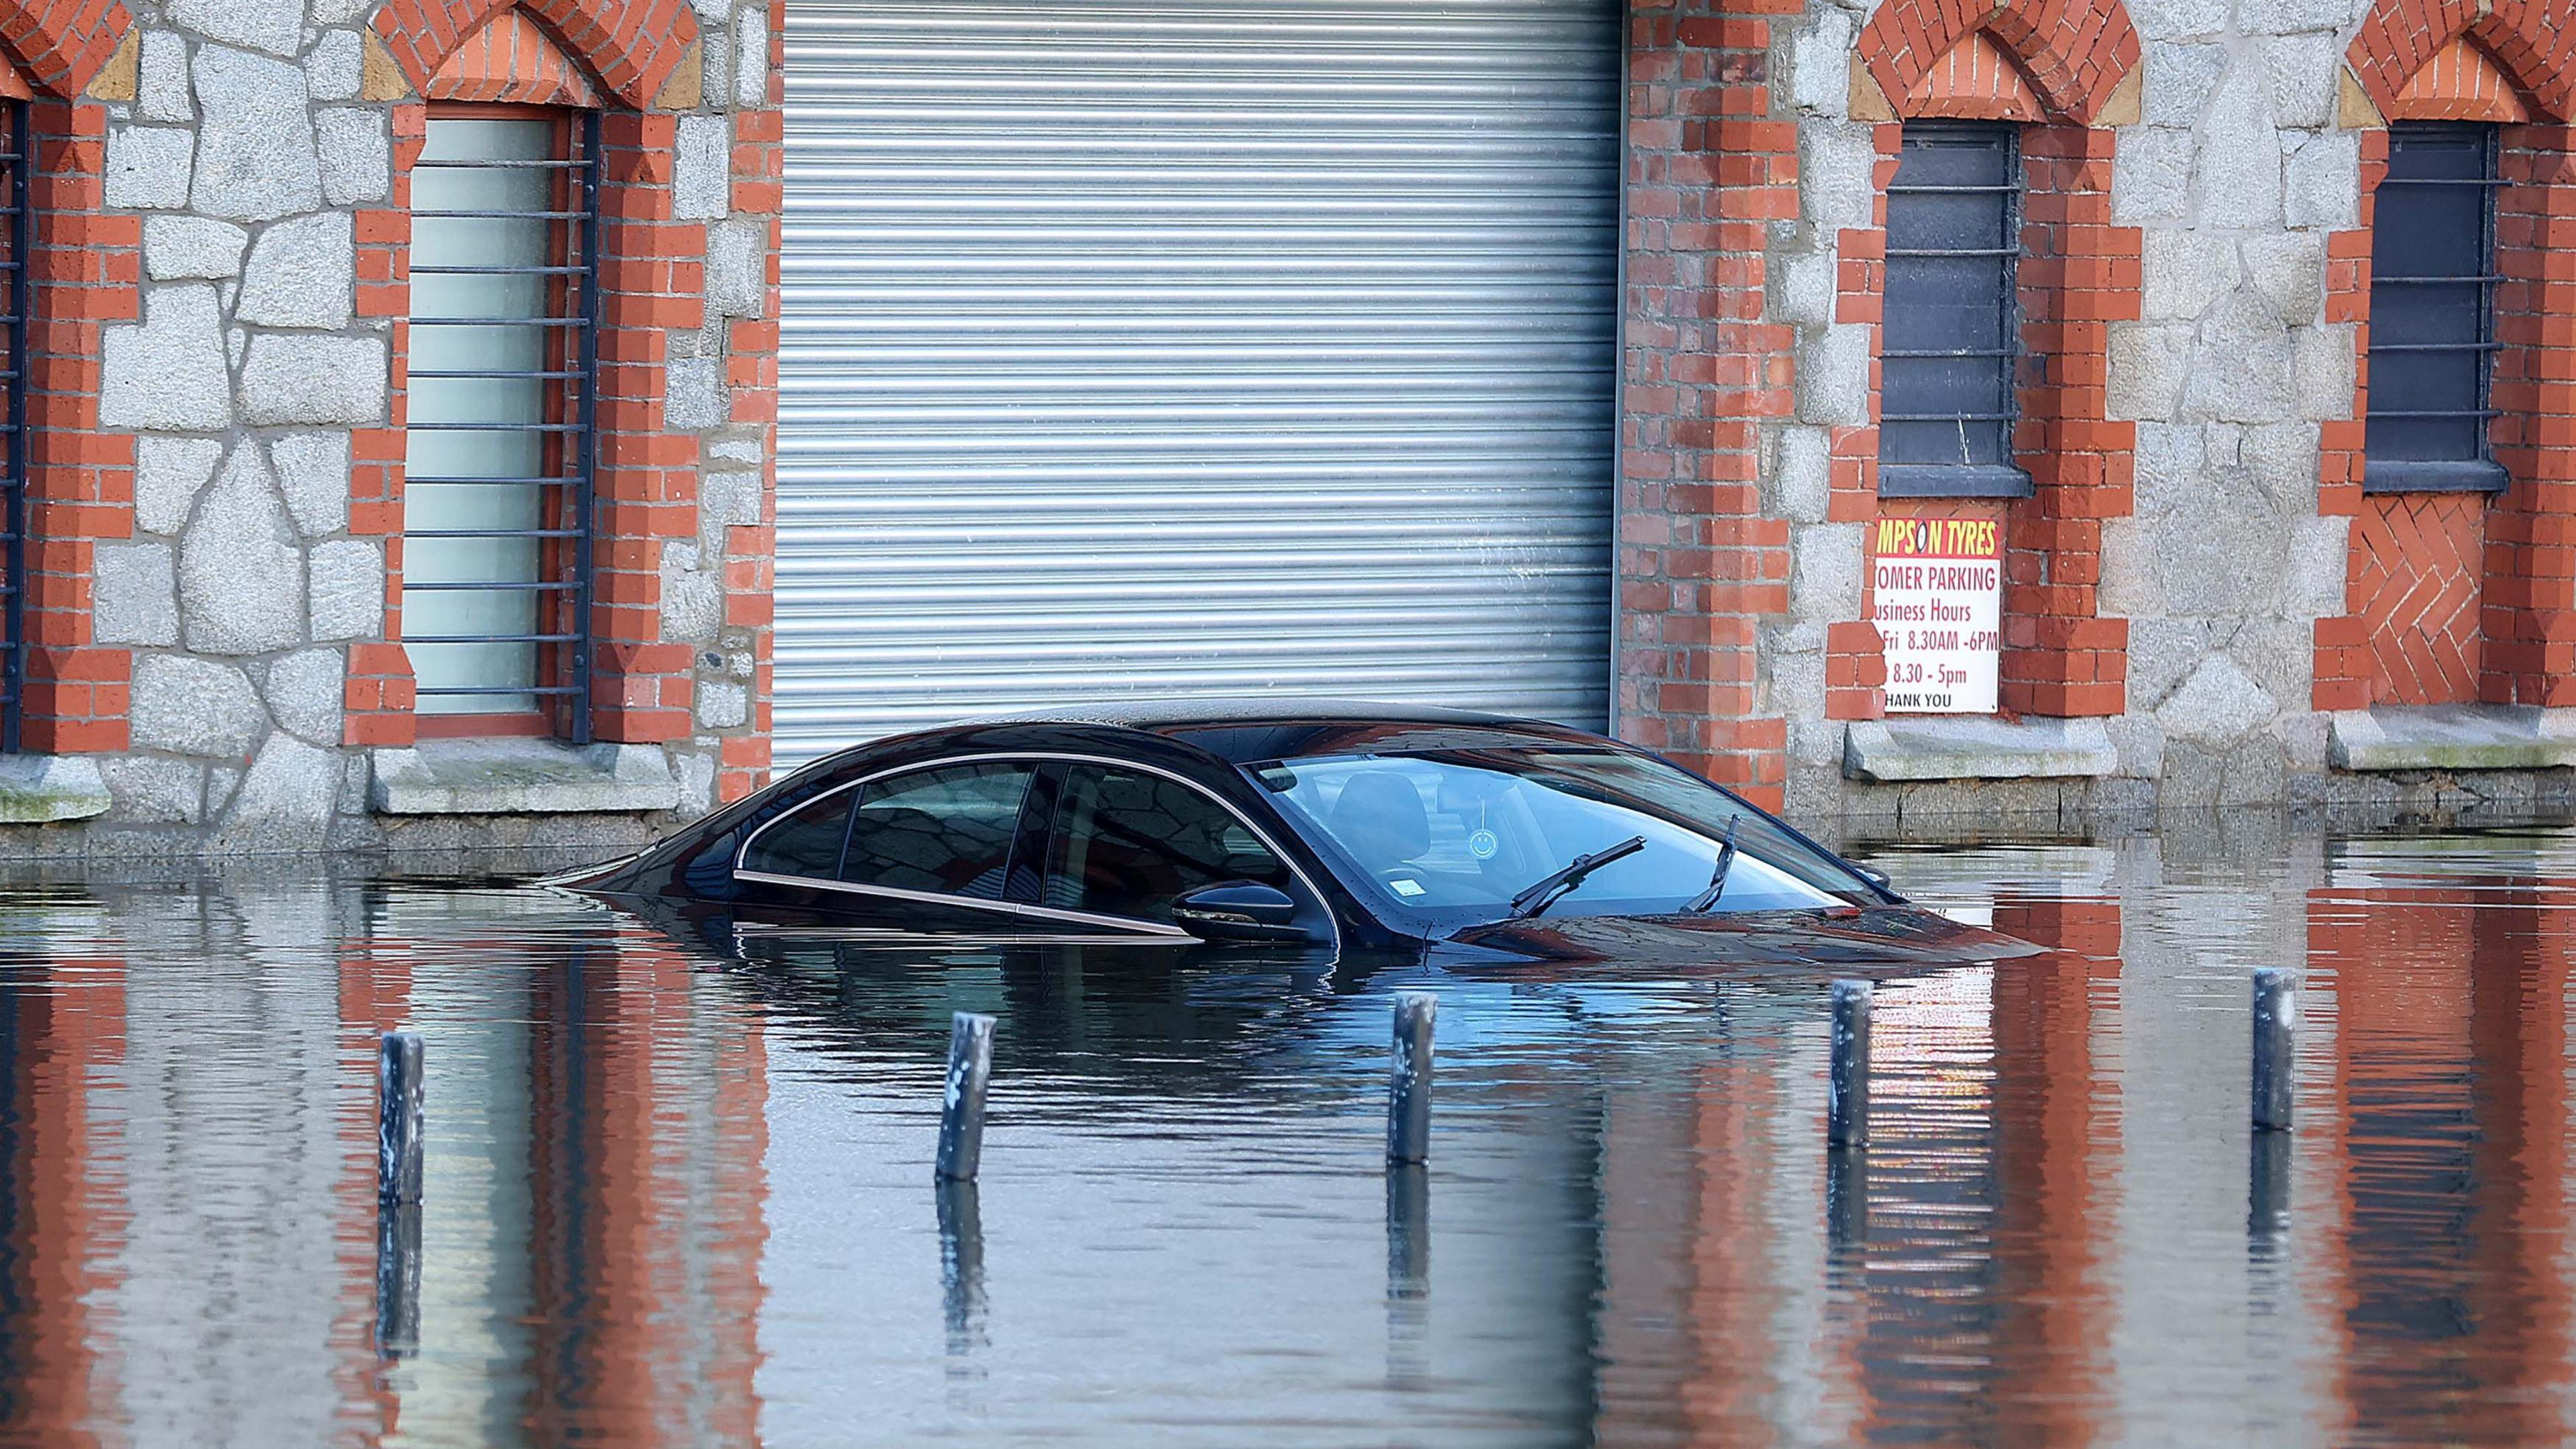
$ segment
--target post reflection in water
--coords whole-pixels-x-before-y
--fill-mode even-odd
[[[2558,830],[2358,841],[2217,828],[2118,842],[1882,852],[1878,859],[1918,898],[2044,945],[2043,956],[1880,984],[1870,1145],[1830,1154],[1823,1140],[1827,970],[1504,973],[1236,952],[916,947],[663,931],[548,892],[262,873],[0,886],[0,1442],[731,1444],[1063,1437],[1080,1442],[1768,1443],[2555,1443],[2576,1440],[2569,1032],[2576,850]],[[923,1201],[950,1013],[993,1012],[1012,1130],[990,1144],[983,1178]],[[1388,994],[1441,992],[1441,1095],[1434,1165],[1389,1172],[1381,1159]],[[420,1208],[378,1210],[373,1150],[376,1041],[397,1027],[427,1038],[428,1154]],[[2248,973],[2266,964],[2305,972],[2297,1132],[2248,1129]]]
[[[987,1344],[983,1230],[977,1185],[973,1180],[941,1179],[933,1185],[940,1245],[942,1295],[948,1354],[955,1359],[965,1360]]]
[[[383,1202],[379,1204],[375,1339],[379,1353],[390,1360],[418,1353],[420,1343],[422,1259],[421,1248],[421,1208],[417,1202]]]

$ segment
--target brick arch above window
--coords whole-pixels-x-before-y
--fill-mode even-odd
[[[687,0],[389,0],[374,17],[373,28],[416,91],[425,94],[450,59],[514,8],[541,29],[546,37],[629,106],[649,109],[697,44],[699,27]]]
[[[1886,0],[1862,30],[1856,53],[1871,80],[1903,115],[1972,115],[1959,107],[1980,95],[1992,108],[1972,112],[1986,118],[2096,122],[2134,70],[2142,52],[2139,36],[2121,0],[2007,0],[1984,9],[1936,0]],[[1989,73],[1982,45],[2010,64],[2011,74],[1980,83]],[[2034,103],[2041,113],[2026,116],[2005,107]],[[2029,102],[2011,93],[2010,80],[2026,85]]]
[[[597,109],[604,103],[599,89],[581,63],[568,56],[521,10],[505,11],[456,49],[424,89],[424,99],[438,102],[499,103]]]
[[[2018,64],[1985,31],[1972,32],[1938,60],[1894,107],[1907,120],[1922,118],[2038,122],[2048,118],[2048,108]]]
[[[103,8],[60,3],[0,5],[0,49],[37,94],[65,101],[77,98],[113,60],[134,26],[130,14],[119,0],[112,0]]]
[[[2376,0],[2345,55],[2354,79],[2383,117],[2418,119],[2547,119],[2562,122],[2576,117],[2576,7],[2567,0]],[[2509,83],[2528,115],[2512,116],[2479,92],[2493,84],[2487,70]],[[2484,107],[2474,116],[2459,110],[2474,101]],[[2444,102],[2452,103],[2452,114],[2441,114]]]

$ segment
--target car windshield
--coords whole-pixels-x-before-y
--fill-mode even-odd
[[[1548,914],[1659,914],[1679,911],[1706,892],[1731,821],[1738,849],[1719,899],[1707,908],[1720,911],[1816,910],[1874,899],[1865,883],[1839,861],[1707,782],[1650,758],[1605,749],[1520,747],[1294,758],[1253,765],[1248,772],[1273,793],[1296,829],[1328,854],[1338,854],[1400,907],[1455,925],[1503,918],[1517,894],[1578,858],[1642,835],[1646,847],[1587,874],[1548,908]]]

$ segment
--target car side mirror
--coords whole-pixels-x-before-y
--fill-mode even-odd
[[[1892,891],[1892,879],[1886,872],[1869,866],[1854,864],[1853,869],[1869,882],[1883,890]]]
[[[1227,881],[1197,888],[1176,898],[1171,908],[1175,922],[1205,940],[1300,941],[1312,939],[1310,932],[1295,923],[1298,907],[1294,899],[1274,886],[1248,881]]]

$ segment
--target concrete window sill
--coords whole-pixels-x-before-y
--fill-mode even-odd
[[[0,824],[38,824],[98,817],[106,813],[113,803],[96,758],[86,756],[0,755]]]
[[[669,810],[679,805],[680,787],[666,753],[656,745],[598,744],[580,747],[539,739],[433,740],[408,749],[372,750],[369,807],[377,813],[395,815],[483,815],[604,812],[629,813]]]
[[[2461,704],[2428,706],[2384,706],[2332,714],[2329,727],[2329,762],[2337,769],[2355,773],[2409,771],[2521,770],[2576,767],[2576,709]]]
[[[2007,721],[1987,717],[1908,716],[1848,725],[1843,773],[1852,780],[1885,783],[1921,781],[2096,777],[2114,774],[2119,762],[2102,719],[2029,719]]]

